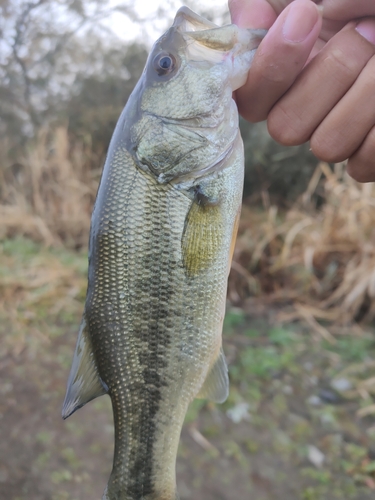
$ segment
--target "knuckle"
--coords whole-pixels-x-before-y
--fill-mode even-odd
[[[309,137],[309,134],[299,116],[295,113],[291,107],[284,107],[280,104],[273,108],[268,117],[268,130],[270,134],[276,141],[285,146],[293,146],[301,144],[307,141]]]
[[[375,129],[374,127],[362,145],[349,158],[347,166],[347,172],[352,178],[359,182],[375,182]]]
[[[295,79],[291,76],[291,72],[289,68],[284,68],[279,65],[281,64],[269,63],[265,63],[262,68],[262,78],[268,83],[286,86],[289,87],[291,80]]]
[[[257,123],[263,121],[267,118],[267,115],[263,110],[259,109],[260,110],[255,109],[251,109],[245,114],[241,113],[241,116],[246,120],[252,123]]]
[[[375,68],[375,54],[369,61],[366,66],[364,72],[365,70],[366,82],[366,87],[368,87],[371,91],[374,89],[375,85],[375,72],[374,74]]]
[[[348,54],[344,51],[337,47],[335,47],[328,53],[325,59],[325,63],[328,67],[331,72],[337,71],[341,74],[345,74],[350,75],[354,72],[357,72],[357,61],[348,56]]]
[[[253,123],[257,122],[262,121],[266,119],[268,111],[266,104],[259,99],[254,98],[249,98],[247,94],[238,93],[237,98],[237,105],[240,115],[246,120]]]
[[[349,175],[355,180],[358,182],[369,182],[374,180],[374,175],[371,176],[371,174],[366,167],[364,169],[364,165],[355,161],[353,161],[349,160],[347,166],[346,170]]]
[[[310,146],[313,153],[316,156],[321,160],[331,163],[335,163],[343,161],[347,159],[347,153],[343,151],[336,139],[332,137],[328,131],[323,133],[318,130],[312,136],[310,142]]]

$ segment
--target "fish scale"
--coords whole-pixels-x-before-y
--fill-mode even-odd
[[[106,181],[106,190],[94,209],[92,231],[95,236],[90,255],[90,267],[100,262],[99,271],[90,275],[85,314],[99,371],[112,399],[115,425],[115,459],[112,476],[107,491],[108,498],[115,498],[119,490],[126,495],[118,498],[135,499],[146,498],[154,493],[156,481],[173,485],[165,498],[170,500],[174,488],[174,463],[180,431],[188,404],[201,385],[195,381],[198,367],[204,375],[207,371],[207,361],[217,349],[220,338],[217,333],[223,318],[223,291],[226,287],[226,272],[227,262],[206,271],[207,278],[188,276],[182,262],[181,242],[185,227],[185,214],[193,202],[179,192],[157,184],[155,179],[138,171],[129,154],[122,152],[114,155],[110,177]],[[124,218],[113,223],[111,206],[123,208]],[[157,413],[164,401],[168,401],[168,418],[161,421]],[[237,190],[242,191],[242,180],[239,176]],[[151,187],[159,189],[158,197],[154,195]],[[140,213],[147,213],[147,223]]]
[[[175,465],[180,432],[189,403],[196,397],[205,397],[217,402],[225,401],[228,393],[227,367],[221,346],[221,334],[225,308],[227,280],[241,205],[244,166],[242,141],[238,129],[238,114],[230,93],[244,80],[256,45],[253,34],[233,26],[217,28],[185,7],[178,12],[172,27],[154,46],[142,77],[122,113],[112,139],[93,212],[90,237],[88,284],[86,303],[63,407],[63,418],[67,417],[90,400],[107,393],[112,401],[115,431],[115,444],[113,468],[103,499],[108,500],[177,500]],[[233,51],[242,64],[233,68]],[[164,66],[156,67],[161,58]]]
[[[104,216],[98,216],[99,223],[92,227],[97,244],[93,245],[90,262],[106,262],[101,271],[90,278],[89,287],[94,293],[88,295],[85,313],[100,373],[107,386],[112,399],[116,426],[114,473],[108,487],[108,495],[117,490],[127,492],[125,498],[142,498],[153,493],[152,468],[157,469],[159,477],[166,477],[152,452],[157,432],[164,438],[161,427],[166,427],[166,432],[172,436],[171,424],[158,426],[157,413],[163,400],[170,400],[169,388],[173,381],[174,398],[186,383],[186,370],[180,369],[185,357],[195,372],[198,358],[202,357],[202,366],[207,358],[207,342],[201,334],[203,321],[212,322],[208,309],[204,305],[211,302],[209,288],[215,288],[217,278],[208,288],[199,278],[192,296],[198,298],[203,307],[191,309],[189,316],[187,305],[192,303],[189,291],[194,280],[186,275],[182,262],[180,244],[186,219],[181,216],[181,205],[187,207],[193,203],[180,193],[156,184],[155,180],[136,170],[132,158],[122,152],[115,155],[103,202],[99,204]],[[191,399],[190,386],[181,393],[181,401],[175,400],[180,419],[174,418],[177,442],[186,408]],[[125,218],[113,225],[110,206],[124,207]],[[148,212],[146,225],[143,218],[135,218],[132,212]],[[159,456],[164,463],[164,454],[172,449],[168,441],[167,451],[160,447]],[[116,234],[122,234],[123,250],[116,243]],[[125,263],[117,264],[122,253],[127,255]],[[156,197],[149,186],[157,187],[160,192]],[[132,283],[131,292],[124,287],[123,283]],[[144,269],[149,270],[150,279],[145,279]],[[171,349],[172,338],[178,349]],[[119,306],[122,299],[125,303],[121,311]],[[93,220],[96,220],[96,206]],[[118,298],[121,293],[125,299]],[[182,371],[183,378],[178,375]]]

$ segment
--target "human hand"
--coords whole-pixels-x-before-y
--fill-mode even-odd
[[[267,118],[270,135],[284,145],[296,145],[310,140],[311,149],[318,158],[332,163],[349,158],[348,173],[361,182],[375,181],[375,16],[375,2],[370,0],[323,0],[318,4],[323,7],[323,20],[315,2],[308,0],[228,0],[233,21],[242,27],[261,28],[271,28],[261,44],[255,56],[246,85],[237,91],[236,97],[240,112],[248,121],[259,121]]]

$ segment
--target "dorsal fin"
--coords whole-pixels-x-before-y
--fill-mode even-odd
[[[88,402],[95,398],[107,393],[107,388],[99,376],[93,353],[92,345],[88,333],[88,326],[84,315],[83,315],[71,369],[68,380],[67,389],[62,411],[62,417],[65,419]]]
[[[229,385],[228,370],[224,354],[222,348],[220,348],[219,355],[208,374],[204,383],[197,396],[195,397],[202,399],[208,399],[217,403],[223,403],[227,399],[229,392]]]

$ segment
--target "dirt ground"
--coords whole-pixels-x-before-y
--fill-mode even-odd
[[[251,313],[229,308],[225,324],[224,349],[230,366],[231,388],[230,397],[223,406],[200,401],[194,402],[189,410],[182,434],[177,463],[177,482],[181,500],[351,500],[369,500],[375,498],[375,418],[365,409],[374,403],[369,381],[375,376],[375,354],[374,335],[372,331],[340,337],[333,346],[318,338],[302,325],[279,326],[267,317],[256,317]],[[7,267],[0,270],[0,290],[5,306],[0,312],[0,500],[100,500],[111,469],[113,448],[112,415],[108,396],[91,402],[64,422],[60,415],[67,377],[74,347],[84,291],[85,258],[55,254],[50,257],[64,268],[70,267],[79,278],[74,296],[56,308],[57,296],[51,297],[51,290],[45,282],[26,293],[18,281],[11,299],[1,286],[7,276],[37,269],[37,248],[32,247],[13,256],[3,247],[2,261]]]

